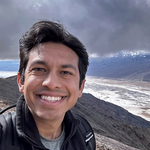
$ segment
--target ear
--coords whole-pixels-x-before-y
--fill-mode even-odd
[[[20,92],[23,93],[24,93],[24,82],[22,81],[20,73],[18,73],[17,80],[18,85],[19,89]]]
[[[84,79],[82,82],[82,83],[79,90],[79,94],[78,98],[80,98],[82,96],[83,88],[84,90],[84,85],[86,80]]]

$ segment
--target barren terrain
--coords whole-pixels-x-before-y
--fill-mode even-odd
[[[87,77],[84,93],[90,93],[96,97],[103,100],[107,101],[122,107],[134,114],[142,117],[145,119],[150,121],[150,82],[146,82],[133,80],[115,80],[109,79],[99,78],[88,76]]]

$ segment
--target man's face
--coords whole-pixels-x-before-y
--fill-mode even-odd
[[[77,101],[78,98],[81,97],[84,86],[84,81],[79,89],[79,82],[80,78],[79,74],[78,63],[79,59],[77,55],[73,50],[66,46],[61,44],[47,42],[49,43],[43,43],[41,44],[30,52],[28,63],[25,72],[25,78],[24,83],[20,77],[20,73],[18,76],[18,82],[19,88],[21,93],[24,93],[25,99],[28,106],[33,116],[38,118],[51,120],[60,118],[62,119],[67,111],[73,107]]]

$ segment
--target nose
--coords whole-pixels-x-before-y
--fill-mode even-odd
[[[47,87],[52,90],[52,89],[61,88],[62,87],[62,83],[61,85],[60,79],[58,75],[54,73],[50,73],[44,80],[42,84],[43,86]]]

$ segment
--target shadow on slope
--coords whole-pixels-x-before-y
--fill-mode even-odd
[[[0,100],[6,100],[8,103],[8,105],[11,105],[15,103],[20,95],[21,95],[18,88],[17,81],[17,76],[13,76],[11,77],[4,79],[6,78],[0,78]]]

